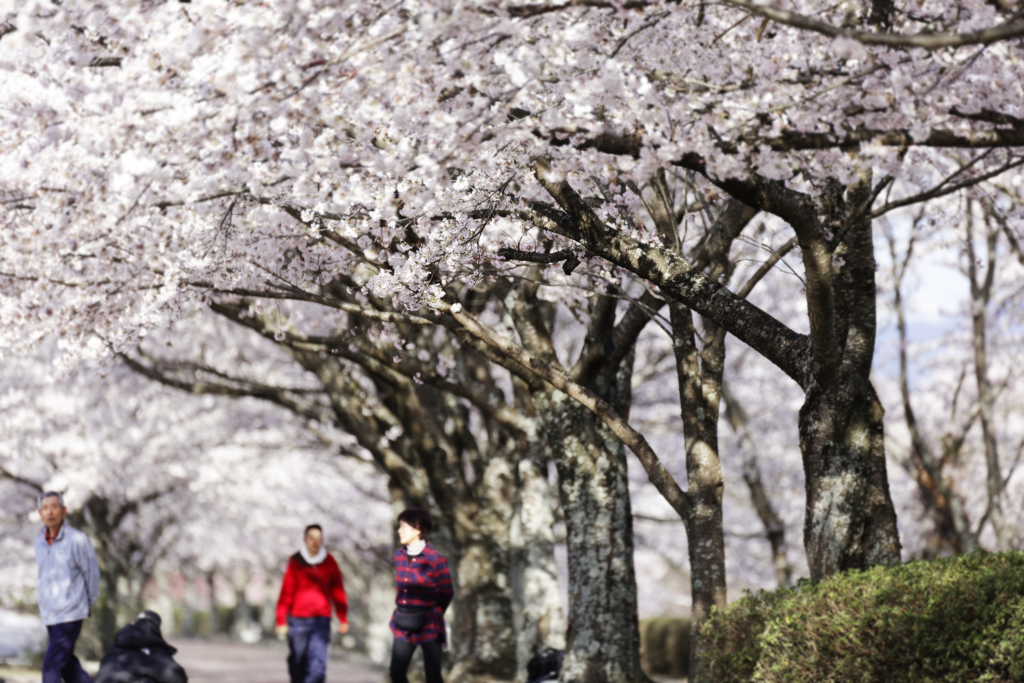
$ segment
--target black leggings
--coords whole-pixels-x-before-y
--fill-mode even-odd
[[[407,673],[416,645],[395,637],[392,650],[390,668],[391,683],[408,683]],[[432,640],[421,645],[423,654],[426,679],[426,683],[443,683],[442,674],[442,645],[440,640]]]

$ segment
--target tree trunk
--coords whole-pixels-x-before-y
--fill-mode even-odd
[[[510,533],[514,513],[516,476],[510,459],[496,455],[484,466],[483,479],[478,488],[483,499],[475,507],[463,504],[453,512],[461,555],[458,564],[455,612],[453,620],[453,666],[450,677],[453,682],[473,680],[512,680],[516,674],[516,642],[513,624]]]
[[[624,231],[609,229],[564,177],[552,175],[550,159],[538,156],[533,165],[534,176],[558,204],[560,211],[545,210],[545,228],[577,242],[584,248],[656,285],[665,297],[685,305],[727,330],[793,378],[805,390],[806,402],[799,422],[808,490],[808,514],[804,538],[813,576],[822,576],[846,568],[899,561],[900,544],[886,475],[881,406],[868,380],[874,348],[876,291],[870,214],[863,209],[872,197],[870,172],[865,172],[848,190],[846,200],[830,186],[813,197],[752,173],[743,180],[734,178],[713,182],[734,198],[779,216],[795,227],[804,264],[810,335],[801,335],[729,291],[671,250],[638,240]],[[685,168],[705,174],[704,162],[679,162]],[[849,267],[843,268],[844,254],[848,252]]]
[[[996,541],[997,550],[1004,551],[1011,547],[1014,530],[1006,517],[1002,506],[1004,485],[999,458],[994,414],[996,392],[988,377],[987,346],[987,307],[990,300],[995,274],[998,231],[988,226],[986,257],[987,265],[983,278],[979,280],[978,259],[974,245],[973,216],[973,203],[969,202],[967,214],[967,240],[968,274],[970,279],[972,304],[972,341],[976,382],[986,464],[986,483],[989,515]]]
[[[535,438],[526,441],[518,467],[519,484],[517,506],[511,536],[513,571],[513,611],[517,633],[517,682],[526,681],[526,665],[532,657],[546,649],[565,650],[565,629],[554,549],[554,495],[548,482],[547,459],[539,442]]]
[[[811,577],[817,579],[850,569],[900,562],[900,547],[895,510],[890,495],[886,466],[883,419],[884,410],[870,381],[876,331],[876,266],[871,219],[863,215],[852,223],[842,242],[834,250],[818,253],[823,240],[800,241],[806,269],[811,329],[811,368],[815,380],[805,386],[805,401],[799,415],[799,430],[807,490],[804,541]],[[841,225],[848,220],[846,206],[855,211],[865,203],[872,192],[869,171],[846,189],[845,201],[839,191],[823,193],[820,209]],[[820,290],[817,298],[810,296],[811,287]]]
[[[188,638],[194,637],[198,635],[198,631],[196,621],[196,608],[198,601],[196,592],[197,577],[192,564],[186,564],[182,571],[184,583],[184,595],[182,607],[182,620],[178,629],[181,635]]]
[[[884,444],[883,409],[870,383],[848,381],[828,392],[817,388],[808,392],[799,416],[799,429],[807,492],[804,540],[811,577],[818,579],[849,569],[862,569],[878,564],[897,564],[900,560],[900,546],[895,514],[887,480]]]
[[[234,571],[232,577],[232,586],[234,593],[235,603],[233,611],[231,632],[234,636],[243,640],[250,638],[253,630],[253,619],[252,610],[247,598],[246,589],[250,579],[249,572],[238,566]]]
[[[690,680],[696,682],[708,679],[703,665],[704,655],[700,637],[700,628],[715,606],[724,607],[727,599],[722,502],[724,487],[718,449],[718,422],[724,354],[724,335],[718,336],[718,326],[705,322],[705,348],[698,354],[691,310],[676,302],[670,302],[671,321],[685,443],[688,493],[691,502],[690,513],[686,519],[691,577],[691,607]]]
[[[950,417],[950,427],[940,440],[942,452],[938,458],[925,438],[917,419],[911,399],[909,372],[907,320],[902,293],[902,285],[914,247],[915,239],[912,235],[903,258],[898,257],[895,237],[888,227],[886,233],[889,242],[893,283],[893,306],[895,311],[899,338],[899,382],[905,422],[911,439],[910,455],[902,464],[916,481],[922,502],[934,522],[936,532],[926,541],[925,558],[938,558],[945,545],[956,554],[972,552],[977,546],[976,536],[971,530],[962,495],[955,489],[952,479],[943,473],[945,464],[955,461],[973,422],[973,418],[955,434],[953,426],[955,409]]]
[[[107,567],[101,567],[100,579],[100,597],[93,611],[90,619],[85,622],[88,626],[86,636],[82,638],[83,654],[89,658],[99,658],[112,646],[117,629],[117,619],[120,606],[118,587],[118,573]]]
[[[211,570],[205,571],[204,576],[208,594],[209,623],[209,635],[213,636],[219,633],[222,629],[216,596],[215,581],[216,575],[215,570]]]
[[[79,512],[69,514],[68,522],[88,535],[94,546],[100,571],[100,596],[90,618],[86,620],[80,642],[83,655],[89,658],[98,659],[112,646],[118,626],[118,618],[124,604],[124,595],[119,585],[119,579],[122,575],[117,561],[113,538],[115,527],[109,522],[114,513],[110,502],[105,497],[91,496]]]
[[[569,562],[569,622],[566,649],[560,680],[564,683],[638,683],[646,680],[639,663],[639,634],[633,552],[632,521],[624,446],[609,429],[592,413],[561,392],[547,389],[536,392],[534,397],[550,437],[560,480],[560,498],[566,525]],[[602,370],[597,380],[595,390],[624,415],[628,412],[633,353],[618,368]]]

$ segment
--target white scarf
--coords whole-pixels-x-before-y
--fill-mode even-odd
[[[300,548],[300,554],[307,563],[314,566],[320,564],[325,560],[327,553],[325,546],[322,545],[315,557],[310,555],[304,543]]]
[[[407,545],[407,551],[408,555],[413,556],[417,556],[423,551],[426,546],[426,541],[420,540],[411,543]]]

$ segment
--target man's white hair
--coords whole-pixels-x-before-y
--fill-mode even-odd
[[[39,495],[38,500],[39,508],[42,508],[43,501],[47,498],[52,497],[56,497],[60,506],[65,508],[63,497],[61,493],[56,491],[49,491],[43,493]]]

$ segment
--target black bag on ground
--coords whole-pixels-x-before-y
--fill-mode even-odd
[[[113,647],[103,657],[95,683],[134,683],[141,681],[160,683],[187,683],[188,679],[185,670],[172,659],[177,650],[163,639],[160,629],[161,619],[155,612],[145,611],[132,623],[119,630],[115,636]]]
[[[528,683],[539,683],[543,681],[556,680],[559,676],[565,653],[561,650],[556,650],[548,649],[536,655],[527,663],[527,677]]]
[[[398,606],[394,616],[394,622],[396,627],[402,631],[411,632],[417,632],[421,630],[425,624],[427,612],[432,608],[426,607]]]

